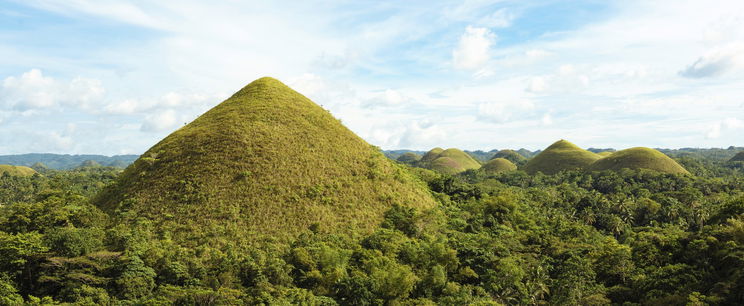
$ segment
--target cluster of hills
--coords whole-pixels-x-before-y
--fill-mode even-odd
[[[136,160],[140,156],[136,155],[117,155],[113,156],[95,155],[77,155],[61,154],[39,153],[33,153],[29,154],[9,155],[0,155],[0,164],[6,164],[30,167],[42,165],[51,169],[62,170],[71,169],[82,166],[85,163],[95,162],[103,166],[121,167],[122,168],[126,167]]]
[[[629,169],[649,169],[666,173],[687,174],[686,170],[666,154],[650,148],[633,148],[615,152],[611,149],[582,149],[565,140],[558,141],[541,151],[517,150],[500,150],[467,152],[454,148],[435,148],[425,153],[406,150],[381,152],[346,128],[327,111],[275,79],[263,78],[251,83],[189,124],[172,133],[140,156],[129,155],[117,156],[32,154],[0,157],[0,163],[24,166],[4,166],[0,170],[18,175],[32,175],[36,171],[25,166],[41,163],[52,168],[70,168],[74,166],[124,165],[137,158],[118,178],[114,184],[95,197],[95,204],[124,223],[133,222],[138,218],[154,219],[159,226],[172,230],[174,239],[190,243],[210,242],[210,235],[256,239],[260,237],[292,237],[309,228],[323,232],[371,230],[381,219],[384,212],[394,205],[424,209],[433,207],[435,202],[425,185],[409,173],[401,163],[452,175],[472,170],[494,173],[522,170],[531,174],[538,173],[553,174],[565,170],[582,169],[592,171]],[[731,160],[744,160],[744,154],[740,153]],[[198,237],[192,232],[195,227],[202,229]],[[384,156],[395,157],[399,164]]]
[[[429,169],[446,174],[455,174],[470,170],[481,170],[487,173],[495,173],[512,171],[520,169],[530,174],[541,172],[545,174],[554,174],[566,170],[580,170],[595,171],[628,169],[648,169],[663,173],[686,174],[690,173],[673,159],[657,150],[649,148],[639,147],[617,151],[603,150],[598,153],[582,149],[567,140],[559,140],[537,154],[530,159],[516,151],[506,149],[495,152],[490,160],[481,164],[468,154],[457,149],[448,149],[434,148],[422,156],[409,152],[399,156],[398,161],[410,165]]]

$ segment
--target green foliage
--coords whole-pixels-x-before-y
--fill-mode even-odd
[[[594,171],[613,170],[619,170],[624,168],[635,169],[649,169],[664,173],[685,174],[690,173],[672,159],[658,151],[650,148],[637,147],[619,151],[600,159],[589,165],[588,170]]]
[[[528,173],[533,174],[539,172],[546,174],[554,174],[564,170],[569,170],[584,169],[601,157],[597,154],[584,150],[565,140],[558,140],[539,154],[528,161],[522,169]]]

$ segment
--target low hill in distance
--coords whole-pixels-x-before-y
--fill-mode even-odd
[[[419,161],[422,157],[422,156],[412,152],[406,152],[398,157],[396,160],[403,163],[410,165],[415,163]]]
[[[72,169],[78,167],[84,162],[90,160],[94,161],[104,166],[125,167],[135,161],[140,156],[136,155],[117,155],[113,156],[95,155],[77,155],[61,154],[39,153],[32,153],[28,154],[8,155],[0,155],[0,164],[6,164],[31,167],[35,164],[40,163],[51,169],[62,170]]]
[[[481,167],[481,164],[470,155],[456,148],[450,148],[445,150],[440,148],[434,148],[425,154],[421,160],[417,164],[418,166],[447,174],[455,174],[463,172],[470,169],[477,169]]]
[[[505,149],[499,151],[494,155],[492,159],[502,158],[507,160],[515,164],[520,163],[527,160],[527,158],[515,151],[510,149]]]
[[[14,176],[31,176],[37,173],[38,172],[33,169],[25,166],[5,165],[0,165],[0,175],[2,175],[6,173],[9,175]]]
[[[494,158],[482,166],[481,169],[485,172],[490,174],[494,174],[504,172],[514,171],[517,170],[517,166],[509,160],[504,158]]]
[[[615,152],[611,151],[600,151],[602,152],[597,152],[596,154],[602,157],[606,157],[611,155]]]
[[[608,156],[600,159],[589,166],[587,170],[595,171],[629,169],[648,169],[664,173],[681,174],[689,174],[689,172],[668,156],[654,149],[642,147],[636,147],[615,152]]]
[[[382,221],[383,213],[395,204],[423,209],[435,207],[435,201],[423,183],[345,127],[327,111],[277,80],[270,78],[261,78],[251,83],[192,122],[169,135],[151,148],[121,174],[115,183],[97,196],[93,202],[123,223],[135,223],[137,217],[151,219],[158,228],[170,233],[174,241],[187,245],[209,244],[216,245],[248,243],[267,237],[274,239],[287,240],[310,228],[322,233],[344,232],[360,234],[371,231]]]
[[[559,140],[528,161],[522,169],[528,173],[533,174],[539,172],[547,174],[554,174],[564,170],[584,169],[585,168],[601,157],[591,152],[580,148],[571,142],[564,140]]]

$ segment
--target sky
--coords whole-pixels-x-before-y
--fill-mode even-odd
[[[0,0],[0,154],[41,153],[89,154],[140,154],[164,137],[216,105],[253,80],[265,76],[275,77],[324,107],[365,140],[384,149],[428,150],[433,147],[456,147],[469,150],[514,148],[541,149],[562,138],[584,147],[619,149],[638,146],[661,148],[744,146],[744,1],[637,1],[633,0],[453,1],[202,1],[180,0],[139,1],[119,0]]]

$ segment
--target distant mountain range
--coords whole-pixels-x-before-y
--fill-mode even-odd
[[[5,164],[30,167],[40,163],[49,168],[60,170],[75,168],[84,164],[84,163],[91,164],[90,162],[93,161],[103,166],[111,166],[124,168],[136,160],[140,155],[117,155],[113,156],[95,155],[76,155],[62,154],[40,153],[29,153],[31,154],[8,155],[0,155],[0,164]]]

